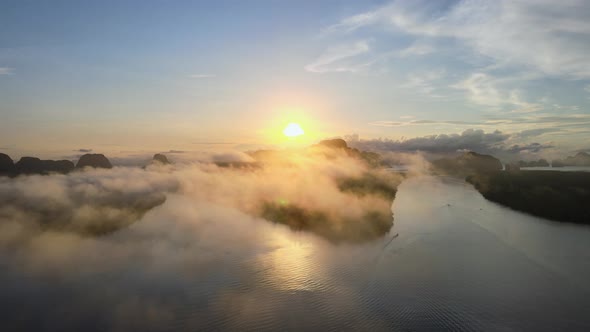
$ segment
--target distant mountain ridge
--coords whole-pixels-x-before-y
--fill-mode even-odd
[[[456,175],[466,175],[490,172],[502,170],[503,166],[500,160],[490,155],[481,154],[471,151],[454,158],[443,158],[432,161],[432,167],[435,172]]]
[[[27,156],[23,157],[16,163],[7,155],[3,153],[0,153],[0,176],[8,176],[12,177],[20,175],[32,175],[36,174],[41,175],[45,175],[54,173],[65,174],[72,172],[77,168],[91,167],[96,168],[112,168],[110,161],[102,154],[86,154],[80,157],[76,165],[71,160],[41,160],[40,158]]]

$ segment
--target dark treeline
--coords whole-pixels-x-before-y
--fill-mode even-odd
[[[552,220],[586,224],[590,224],[590,172],[531,171],[507,172],[499,171],[468,176],[467,181],[473,184],[478,191],[487,199],[496,202],[514,209]]]

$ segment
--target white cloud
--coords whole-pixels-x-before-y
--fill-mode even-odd
[[[381,10],[376,10],[378,11],[364,13],[345,18],[338,23],[328,27],[324,29],[323,34],[326,34],[342,32],[351,32],[359,28],[376,23],[380,20],[382,15]]]
[[[516,107],[510,112],[517,113],[527,113],[539,111],[543,109],[543,105],[536,103],[531,103],[524,100],[523,99],[520,92],[516,90],[512,90],[509,95],[508,102],[509,103]]]
[[[464,80],[452,86],[452,87],[466,91],[471,101],[477,104],[489,106],[500,106],[505,100],[497,88],[494,78],[485,73],[474,73]]]
[[[502,107],[510,107],[512,113],[523,113],[534,112],[544,109],[540,103],[532,103],[524,100],[521,92],[515,89],[506,90],[501,87],[501,84],[507,81],[506,79],[499,79],[483,72],[479,72],[472,74],[465,79],[451,86],[457,89],[464,90],[467,94],[468,98],[475,104],[499,108]]]
[[[445,74],[445,70],[441,69],[442,70],[435,70],[418,73],[412,73],[407,76],[407,82],[402,85],[403,88],[409,88],[420,93],[433,96],[432,92],[436,89],[433,83],[443,78]]]
[[[399,56],[401,57],[416,56],[421,56],[430,54],[434,52],[435,50],[433,46],[429,44],[419,43],[415,43],[404,49],[399,52]]]
[[[412,120],[408,119],[402,120],[383,120],[370,122],[369,125],[384,127],[423,126],[440,126],[442,125],[455,127],[482,128],[509,128],[513,131],[529,131],[529,133],[533,133],[543,128],[545,133],[554,132],[566,132],[575,133],[586,132],[590,125],[590,114],[582,114],[554,115],[546,113],[542,114],[538,113],[507,113],[499,117],[487,117],[486,119],[469,121],[461,120],[444,120],[426,119]],[[550,130],[546,128],[554,128]]]
[[[355,72],[370,64],[372,61],[365,62],[353,61],[348,61],[359,56],[360,55],[368,53],[370,49],[369,43],[365,40],[361,40],[353,43],[336,46],[328,49],[317,59],[313,62],[305,66],[305,70],[315,73],[336,72]]]
[[[366,27],[376,25],[413,35],[437,38],[453,38],[460,41],[476,53],[503,64],[529,67],[546,75],[559,76],[571,79],[583,79],[590,78],[590,20],[590,2],[583,0],[567,0],[558,2],[550,0],[502,0],[496,1],[468,0],[459,2],[446,11],[441,12],[434,2],[398,1],[373,11],[349,17],[325,30],[332,33],[348,33]]]
[[[0,67],[0,75],[12,75],[14,72],[14,68],[4,67]]]

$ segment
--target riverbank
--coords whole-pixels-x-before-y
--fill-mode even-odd
[[[470,183],[487,199],[505,206],[537,216],[557,221],[585,224],[590,224],[590,173],[586,172],[529,171],[521,171],[513,172],[499,171],[483,174],[468,176],[466,180]]]

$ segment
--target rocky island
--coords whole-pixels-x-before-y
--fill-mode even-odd
[[[382,164],[378,153],[362,151],[349,147],[343,139],[332,139],[322,141],[303,150],[295,152],[295,156],[307,158],[324,158],[330,162],[338,163],[341,158],[350,158],[360,163],[363,167],[364,171],[357,176],[336,176],[335,180],[337,188],[341,195],[353,197],[363,212],[361,216],[353,216],[340,213],[328,212],[303,206],[299,203],[282,200],[264,200],[255,212],[258,216],[275,223],[283,224],[296,231],[308,231],[323,237],[333,242],[363,242],[372,240],[387,234],[393,225],[393,214],[391,210],[391,206],[397,191],[397,187],[403,178],[377,167]],[[293,152],[285,152],[270,150],[263,150],[250,153],[256,160],[257,165],[263,168],[265,164],[279,164],[287,169],[292,166],[289,160],[293,156]],[[321,191],[306,194],[312,201],[314,195],[321,195]]]

